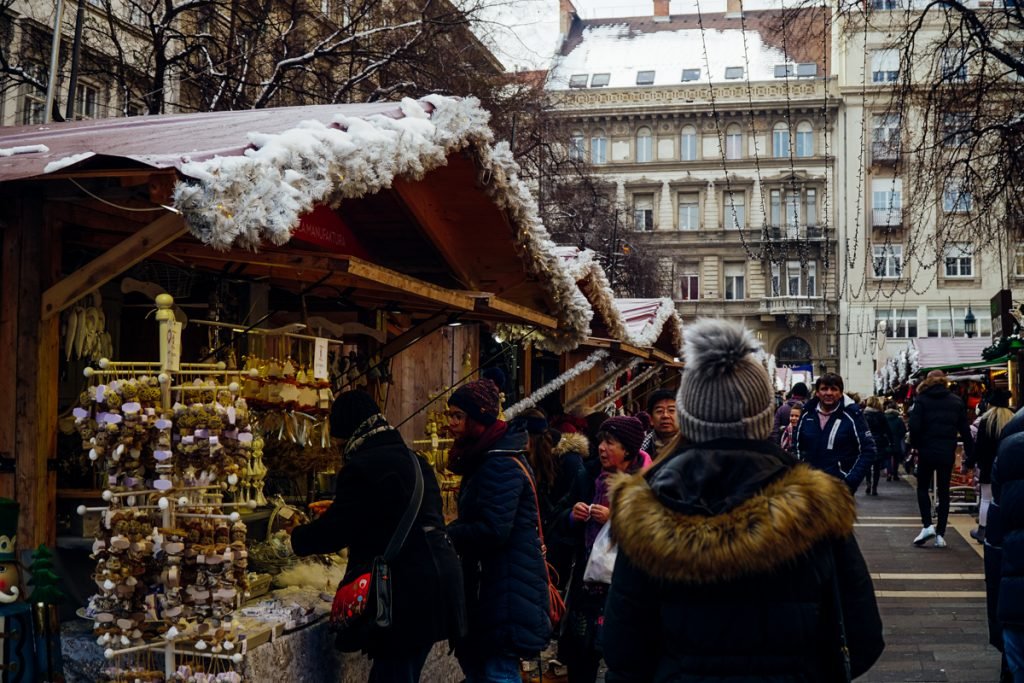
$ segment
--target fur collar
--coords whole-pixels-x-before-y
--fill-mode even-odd
[[[919,383],[916,389],[916,393],[919,394],[926,392],[937,386],[940,386],[944,389],[948,389],[946,379],[941,377],[937,377],[935,378],[926,378]]]
[[[571,452],[575,452],[585,459],[589,456],[590,451],[588,438],[583,433],[563,433],[557,445],[552,451],[555,456],[560,457]]]
[[[611,501],[613,532],[619,546],[634,564],[655,578],[693,583],[716,583],[773,570],[798,558],[823,539],[844,537],[852,533],[856,512],[854,500],[846,486],[836,478],[803,464],[798,464],[754,495],[729,511],[714,516],[686,515],[665,507],[642,476],[619,475],[612,483]]]

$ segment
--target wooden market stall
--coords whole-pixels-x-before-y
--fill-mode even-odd
[[[0,191],[3,195],[0,268],[0,494],[20,502],[19,547],[54,542],[57,487],[54,469],[59,411],[65,408],[59,387],[78,381],[83,363],[73,364],[66,344],[68,312],[100,305],[82,303],[117,284],[126,297],[108,311],[138,307],[136,327],[112,321],[107,358],[148,359],[156,355],[157,337],[135,336],[152,307],[152,294],[166,292],[170,283],[156,276],[139,284],[139,268],[194,278],[199,287],[216,287],[219,282],[243,283],[247,296],[242,317],[205,323],[219,331],[197,360],[215,360],[240,337],[272,325],[311,339],[336,333],[335,345],[360,349],[356,375],[390,383],[386,412],[409,440],[422,434],[424,405],[479,368],[479,329],[524,337],[542,331],[552,348],[565,352],[584,340],[593,312],[539,223],[535,204],[508,155],[496,153],[478,101],[436,97],[398,103],[304,107],[91,121],[13,128],[0,133]],[[173,313],[195,317],[182,298]]]

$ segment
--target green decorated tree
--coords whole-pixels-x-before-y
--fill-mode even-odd
[[[28,583],[33,589],[30,598],[31,602],[53,605],[58,603],[66,597],[58,586],[60,578],[53,570],[53,558],[52,551],[41,543],[33,553],[30,568],[31,577]]]

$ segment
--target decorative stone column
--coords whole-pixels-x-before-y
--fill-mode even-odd
[[[672,230],[675,226],[673,211],[672,191],[668,179],[662,182],[659,207],[658,220],[656,225],[657,229],[664,230]]]
[[[718,219],[718,208],[714,182],[710,180],[707,183],[704,200],[704,229],[712,230],[721,228]]]
[[[762,188],[760,178],[756,178],[752,188],[752,194],[750,204],[750,214],[748,224],[751,229],[759,229],[765,224],[765,209],[763,199]]]

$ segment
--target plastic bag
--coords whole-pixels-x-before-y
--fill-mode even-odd
[[[591,551],[584,574],[584,582],[610,584],[617,554],[617,545],[612,542],[610,534],[611,523],[607,522],[599,531]]]

